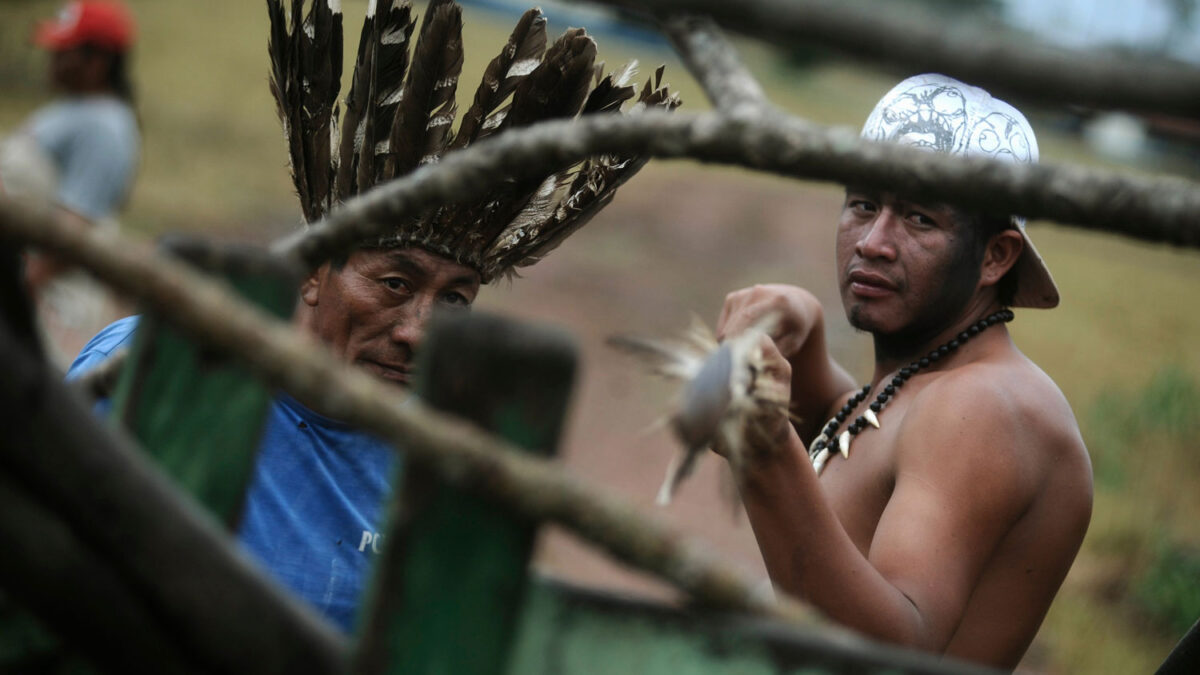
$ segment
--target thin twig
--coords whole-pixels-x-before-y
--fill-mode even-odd
[[[708,15],[726,29],[771,42],[787,50],[800,45],[824,46],[856,58],[868,59],[907,72],[940,72],[1001,93],[1058,104],[1069,103],[1097,107],[1200,117],[1200,70],[1181,63],[1147,57],[1132,59],[1103,52],[1059,49],[1010,30],[946,22],[944,17],[918,13],[883,2],[853,3],[825,0],[591,0],[595,2],[665,18],[681,13]]]
[[[105,238],[64,219],[37,214],[0,198],[0,233],[37,246],[85,268],[119,291],[138,299],[151,311],[197,341],[236,358],[263,379],[305,401],[318,412],[380,435],[429,465],[448,483],[478,492],[530,517],[557,522],[631,565],[652,572],[703,603],[717,607],[760,614],[796,625],[812,626],[818,620],[810,609],[785,597],[766,599],[754,579],[719,559],[706,545],[668,529],[660,522],[574,478],[553,463],[524,455],[511,445],[416,402],[398,400],[391,389],[363,371],[336,360],[311,337],[249,305],[224,286],[172,260],[131,246],[122,237]],[[824,627],[829,639],[846,644],[866,644],[840,629]]]
[[[664,30],[695,79],[700,83],[706,94],[716,108],[732,115],[760,112],[770,105],[764,92],[758,82],[742,63],[735,49],[725,38],[716,24],[709,18],[690,15],[679,15],[664,21]]]
[[[984,159],[934,154],[895,145],[863,141],[848,129],[822,127],[773,113],[744,120],[719,113],[689,114],[648,111],[638,115],[594,116],[587,120],[546,122],[494,137],[349,200],[306,231],[277,243],[276,251],[312,266],[380,232],[396,220],[433,206],[469,198],[506,179],[533,177],[601,153],[656,156],[666,158],[690,157],[701,161],[738,165],[788,176],[897,191],[910,196],[967,205],[972,210],[1019,214],[1155,241],[1200,248],[1200,185],[1181,178],[1131,176],[1108,170],[1053,164],[1015,165]]]

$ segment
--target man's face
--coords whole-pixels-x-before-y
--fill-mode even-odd
[[[315,334],[329,345],[335,354],[385,380],[400,385],[406,385],[411,381],[413,356],[420,343],[431,315],[436,308],[465,309],[473,303],[480,286],[480,275],[470,268],[417,248],[356,250],[342,268],[336,268],[327,263],[316,270],[302,286],[301,297],[310,309],[307,325]]]
[[[917,204],[892,194],[849,188],[839,221],[837,239],[837,258],[841,296],[848,319],[854,327],[882,336],[891,336],[904,341],[924,339],[958,316],[976,291],[980,278],[980,262],[973,253],[973,241],[962,218],[950,206]]]
[[[102,88],[106,83],[110,56],[84,46],[70,48],[51,52],[50,75],[53,85],[63,91],[70,93],[89,93]]]

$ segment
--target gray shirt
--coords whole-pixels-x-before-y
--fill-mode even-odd
[[[140,136],[134,112],[126,102],[114,96],[90,96],[66,99],[41,108],[30,118],[23,131],[30,134],[53,161],[58,171],[57,202],[63,207],[94,221],[110,217],[123,205],[129,193],[138,163]]]

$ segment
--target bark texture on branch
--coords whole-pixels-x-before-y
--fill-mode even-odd
[[[71,653],[80,655],[107,672],[151,672],[169,675],[198,672],[202,666],[180,654],[171,636],[107,562],[83,545],[64,521],[38,503],[38,499],[6,472],[0,470],[0,550],[7,552],[0,559],[0,582],[23,607],[35,610],[43,625],[53,628],[55,635],[70,645]],[[14,612],[19,606],[5,603],[4,610]],[[15,636],[4,635],[6,642]],[[52,649],[65,649],[60,644]]]
[[[984,159],[934,154],[900,146],[863,141],[849,128],[825,128],[776,113],[740,119],[719,113],[689,114],[648,111],[638,115],[598,116],[585,120],[547,122],[488,140],[347,201],[305,232],[279,242],[276,251],[312,267],[368,238],[377,236],[393,221],[430,207],[467,198],[504,180],[542,175],[549,169],[567,166],[594,154],[647,154],[662,158],[692,158],[708,162],[736,165],[793,177],[892,190],[917,199],[931,198],[976,210],[1018,214],[1154,241],[1200,248],[1200,187],[1193,181],[1171,177],[1141,177],[1105,170],[1053,164],[1015,165]]]
[[[0,334],[0,423],[6,431],[0,441],[0,473],[21,490],[0,490],[5,512],[14,507],[46,523],[65,559],[47,550],[45,540],[4,550],[34,556],[24,562],[49,568],[67,566],[72,582],[94,584],[92,590],[79,596],[78,617],[61,607],[62,594],[71,595],[68,582],[55,587],[22,586],[24,606],[74,636],[97,620],[126,620],[126,626],[105,628],[104,635],[132,638],[132,642],[92,648],[110,661],[147,659],[131,672],[339,672],[344,662],[345,644],[340,635],[270,581],[239,550],[217,523],[181,494],[126,438],[106,428],[51,367],[29,355],[5,329]],[[45,220],[41,225],[59,241],[86,234],[98,242],[95,228],[82,227],[71,219]],[[27,536],[10,518],[0,520],[8,538]],[[1,567],[33,585],[38,579],[21,573],[16,559]],[[106,598],[130,601],[108,613],[96,605]],[[112,649],[137,650],[139,639],[156,642],[139,653],[113,654]],[[119,286],[125,291],[152,286],[155,278],[143,276],[137,285]],[[37,243],[50,252],[62,251],[44,237]],[[209,315],[208,323],[221,324],[220,313]],[[10,214],[0,205],[3,222],[11,224]],[[83,612],[90,600],[99,614]],[[129,248],[128,242],[112,241],[110,246]]]
[[[115,289],[142,301],[145,307],[201,343],[234,357],[268,382],[287,391],[318,412],[371,432],[402,447],[413,457],[428,464],[447,483],[489,496],[530,517],[557,522],[624,562],[662,577],[705,605],[768,616],[798,626],[814,626],[820,622],[810,609],[786,597],[771,600],[760,592],[757,580],[724,562],[706,544],[672,531],[658,521],[574,478],[551,462],[519,454],[516,448],[456,419],[413,401],[398,400],[393,389],[360,370],[339,361],[305,333],[265,315],[219,283],[165,257],[130,245],[123,237],[106,238],[64,219],[42,216],[0,198],[0,232],[37,246],[87,269]],[[841,629],[822,627],[822,633],[838,644],[863,645],[868,643]]]
[[[1028,39],[1015,32],[948,22],[941,16],[915,14],[884,2],[852,3],[822,0],[592,0],[597,3],[665,17],[680,13],[706,14],[727,29],[771,42],[786,49],[805,44],[830,48],[854,57],[872,60],[889,67],[904,66],[905,73],[940,72],[1005,95],[1056,103],[1072,103],[1087,106],[1200,117],[1200,69],[1161,59],[1130,59],[1104,53],[1062,49]]]
[[[757,81],[742,63],[735,49],[725,38],[716,24],[710,18],[679,14],[664,21],[664,30],[695,79],[700,83],[707,96],[716,108],[731,115],[751,114],[762,111],[770,105],[766,95]]]

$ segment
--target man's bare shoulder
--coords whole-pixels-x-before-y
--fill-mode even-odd
[[[898,461],[921,466],[970,465],[966,472],[991,485],[1007,485],[1014,489],[1013,498],[1022,501],[1044,491],[1049,484],[1073,486],[1090,504],[1091,467],[1075,417],[1064,395],[1051,378],[1026,357],[1015,351],[993,358],[983,359],[934,375],[913,399],[905,416],[906,442],[899,450]]]

